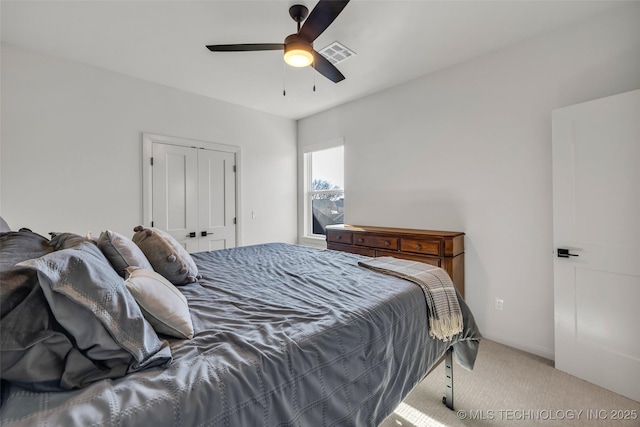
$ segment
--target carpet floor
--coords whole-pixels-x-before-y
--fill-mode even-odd
[[[554,427],[587,426],[640,427],[640,403],[602,388],[556,369],[551,361],[483,338],[474,370],[469,372],[454,363],[454,412],[441,403],[444,392],[444,363],[439,364],[405,399],[396,410],[379,427],[496,426],[536,425]]]

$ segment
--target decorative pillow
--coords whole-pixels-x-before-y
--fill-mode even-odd
[[[1,217],[0,218],[0,232],[6,232],[11,231],[10,227],[9,226],[5,220]]]
[[[181,285],[195,282],[198,278],[198,270],[191,256],[171,235],[157,228],[145,228],[141,226],[136,226],[134,230],[133,242],[137,244],[145,255],[153,267],[153,269],[175,285]]]
[[[174,337],[192,339],[194,334],[192,322],[187,301],[184,295],[172,284],[157,272],[138,267],[130,267],[126,269],[130,275],[125,282],[126,286],[137,302],[145,317],[157,332]]]
[[[146,268],[144,269],[153,270],[153,268],[139,247],[128,238],[116,232],[107,230],[101,233],[97,243],[98,247],[107,258],[117,273],[122,277],[126,277],[127,268],[132,266]]]
[[[123,279],[118,276],[94,244],[81,241],[78,249],[61,249],[37,259],[25,261],[18,265],[36,268],[40,285],[51,310],[59,323],[75,339],[75,344],[86,356],[108,368],[125,365],[127,372],[134,372],[149,367],[168,363],[171,359],[171,353],[167,341],[160,341],[150,324],[146,321],[135,300],[125,287]],[[82,249],[94,247],[97,252]]]

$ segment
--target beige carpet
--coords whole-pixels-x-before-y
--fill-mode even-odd
[[[640,403],[604,389],[555,369],[552,361],[484,339],[481,343],[474,371],[468,372],[454,363],[454,398],[455,410],[451,411],[442,404],[444,385],[444,363],[440,364],[412,391],[391,416],[389,416],[379,427],[501,426],[535,425],[546,426],[591,426],[640,427]]]

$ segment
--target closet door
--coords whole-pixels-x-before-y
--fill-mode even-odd
[[[199,227],[198,231],[200,251],[205,251],[228,248],[236,246],[235,237],[236,233],[235,166],[235,154],[231,153],[204,149],[198,149],[198,157]]]
[[[197,150],[193,148],[160,143],[153,143],[152,148],[153,163],[152,182],[153,189],[152,198],[153,226],[166,231],[170,234],[190,252],[195,252],[199,250],[198,227],[199,216],[198,203],[198,167]]]
[[[187,146],[153,142],[151,152],[153,160],[152,167],[152,226],[168,232],[190,252],[196,252],[236,247],[236,153]]]

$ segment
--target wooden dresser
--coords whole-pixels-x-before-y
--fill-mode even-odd
[[[326,227],[326,240],[328,249],[353,253],[373,257],[389,256],[423,262],[443,268],[448,273],[459,292],[464,298],[464,232],[458,232],[423,230],[366,226],[332,225]]]

